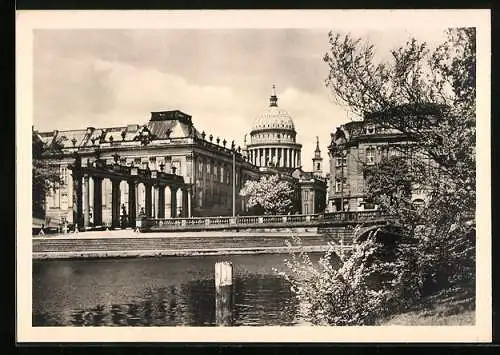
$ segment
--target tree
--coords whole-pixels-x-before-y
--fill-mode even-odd
[[[62,145],[60,141],[56,140],[48,144],[42,140],[36,131],[32,131],[32,212],[34,217],[42,218],[44,215],[44,205],[46,193],[53,189],[57,188],[61,182],[61,178],[59,169],[52,165],[48,156],[56,157],[61,154]]]
[[[446,41],[432,50],[425,44],[413,39],[394,51],[390,60],[376,63],[374,55],[374,46],[347,35],[329,33],[330,51],[323,57],[329,68],[326,84],[338,102],[382,127],[400,131],[412,142],[410,152],[401,149],[399,156],[384,159],[374,166],[364,168],[369,197],[401,222],[401,228],[396,239],[387,243],[383,230],[372,233],[354,246],[354,251],[336,268],[327,253],[318,265],[313,265],[307,257],[294,257],[287,262],[290,272],[281,274],[291,282],[292,289],[303,306],[301,311],[312,323],[341,325],[356,324],[373,324],[376,319],[403,310],[421,297],[451,284],[474,280],[475,250],[475,104],[475,28],[454,28],[448,30]],[[412,205],[411,195],[416,186],[425,192],[427,200],[423,208]],[[380,285],[372,282],[374,276]]]
[[[294,190],[291,183],[280,179],[279,175],[273,175],[269,176],[263,176],[257,181],[250,180],[246,182],[239,195],[246,197],[248,207],[258,213],[271,214],[285,214],[292,212],[294,204],[293,199]]]
[[[329,33],[330,50],[324,57],[330,72],[326,82],[337,101],[356,113],[368,117],[380,126],[398,130],[407,136],[414,144],[411,160],[406,154],[405,161],[411,161],[411,166],[400,170],[396,161],[385,160],[367,172],[369,189],[372,195],[383,208],[398,216],[403,225],[419,240],[421,256],[421,271],[428,276],[445,278],[446,282],[474,277],[475,227],[474,221],[476,192],[475,149],[476,68],[475,28],[453,28],[448,30],[446,41],[434,49],[429,49],[426,43],[420,43],[413,38],[403,46],[391,52],[392,60],[376,63],[374,56],[374,46],[347,35]],[[409,187],[416,184],[427,193],[429,199],[424,209],[411,208],[406,194],[397,193],[396,185]]]

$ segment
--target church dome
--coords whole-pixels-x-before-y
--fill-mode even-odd
[[[282,129],[295,130],[293,121],[291,117],[287,111],[278,107],[277,102],[277,97],[274,92],[270,99],[270,105],[267,110],[258,116],[254,123],[252,130]]]

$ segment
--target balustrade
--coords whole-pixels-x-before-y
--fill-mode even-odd
[[[253,216],[225,217],[203,217],[181,218],[159,219],[149,218],[150,225],[161,226],[181,225],[186,227],[193,226],[211,225],[227,227],[265,224],[280,224],[287,225],[292,224],[307,225],[312,223],[315,224],[323,222],[365,222],[379,219],[386,216],[380,211],[351,211],[347,212],[335,212],[323,214],[295,215],[275,215]]]

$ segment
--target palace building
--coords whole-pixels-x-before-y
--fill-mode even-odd
[[[375,205],[366,200],[367,184],[363,171],[364,166],[376,165],[384,158],[395,156],[405,156],[410,160],[420,154],[418,148],[408,137],[400,131],[392,128],[382,127],[377,119],[377,115],[399,115],[406,110],[406,107],[398,107],[390,111],[367,113],[361,121],[352,121],[337,127],[335,132],[331,134],[331,143],[328,148],[330,163],[328,202],[328,211],[358,211],[376,209]],[[434,119],[439,112],[439,107],[430,104],[424,106],[419,115],[429,120]],[[425,192],[417,186],[412,186],[412,199],[415,204],[423,204],[427,198]],[[406,119],[411,120],[412,116]]]
[[[301,145],[296,142],[296,133],[293,121],[289,114],[277,105],[277,96],[273,92],[268,109],[257,118],[250,133],[250,143],[241,148],[223,138],[197,130],[190,115],[177,110],[152,112],[148,123],[104,128],[89,127],[85,129],[44,132],[35,132],[35,137],[49,146],[56,143],[62,147],[62,154],[45,156],[60,172],[62,183],[55,191],[50,191],[44,198],[46,225],[57,225],[64,221],[90,227],[99,225],[116,227],[118,217],[127,215],[132,226],[134,218],[140,214],[156,218],[232,215],[234,197],[234,214],[246,214],[245,199],[238,194],[246,180],[255,180],[264,174],[277,174],[293,183],[297,190],[297,213],[314,213],[323,212],[326,204],[326,181],[323,176],[318,141],[315,156],[315,173],[304,173],[301,168]]]
[[[258,168],[247,162],[241,153],[241,149],[225,139],[200,132],[194,127],[191,116],[179,111],[152,112],[150,120],[144,125],[131,125],[118,127],[100,128],[89,127],[81,130],[55,131],[38,133],[38,138],[49,144],[58,141],[62,146],[63,154],[52,162],[59,168],[62,179],[62,184],[59,189],[48,194],[45,199],[46,216],[56,221],[66,220],[73,223],[74,188],[72,173],[68,166],[74,162],[76,153],[80,156],[83,167],[89,167],[96,164],[97,157],[108,164],[116,163],[125,166],[133,166],[144,169],[179,175],[183,178],[185,185],[189,187],[189,207],[181,190],[175,191],[175,199],[171,196],[170,189],[166,189],[165,203],[166,215],[174,217],[185,216],[228,215],[232,213],[232,201],[233,191],[232,180],[234,163],[236,192],[240,189],[246,180],[259,178]],[[112,180],[105,177],[102,181],[102,223],[106,225],[111,224],[112,214]],[[122,180],[119,185],[120,195],[120,204],[125,211],[129,211],[129,187],[126,181]],[[146,208],[146,186],[142,183],[135,192],[138,213]],[[158,196],[152,200],[152,216],[159,216]],[[236,213],[244,210],[243,202],[236,193]],[[98,179],[90,179],[88,189],[92,196]],[[94,209],[93,199],[89,200],[88,210],[91,217]]]

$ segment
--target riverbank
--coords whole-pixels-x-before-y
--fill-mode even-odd
[[[290,247],[286,244],[294,235],[302,240],[302,250],[309,252],[324,252],[328,248],[329,236],[311,232],[294,233],[286,232],[189,232],[179,233],[138,233],[131,230],[113,230],[112,231],[84,232],[71,234],[37,237],[33,237],[33,247],[32,251],[33,259],[69,259],[92,258],[119,258],[169,256],[235,255],[242,254],[281,254],[293,251],[299,251],[299,247]]]
[[[397,325],[420,326],[436,326],[441,325],[446,326],[475,325],[475,292],[474,285],[463,285],[459,287],[455,287],[443,290],[434,295],[424,298],[408,311],[400,314],[395,315],[379,322],[379,325]]]

